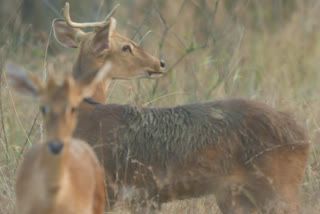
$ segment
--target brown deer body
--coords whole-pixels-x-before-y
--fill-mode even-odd
[[[182,199],[202,196],[208,194],[215,194],[219,206],[223,213],[299,213],[300,209],[299,201],[300,187],[304,174],[308,153],[308,145],[304,130],[287,114],[278,112],[263,104],[246,100],[237,99],[187,105],[170,108],[141,108],[114,104],[104,105],[99,104],[93,105],[91,111],[80,111],[79,120],[75,133],[78,138],[83,139],[93,146],[104,166],[107,178],[108,195],[110,200],[119,200],[119,197],[134,199],[141,204],[145,199],[155,201],[160,204],[175,199]]]
[[[299,213],[300,207],[299,199],[300,187],[304,174],[308,152],[308,146],[304,131],[290,116],[276,111],[265,105],[247,100],[227,100],[209,103],[189,105],[171,108],[148,109],[119,105],[109,105],[81,103],[75,136],[86,141],[93,146],[104,166],[106,171],[107,193],[108,204],[112,206],[115,201],[123,199],[143,204],[145,199],[155,201],[159,204],[172,200],[195,197],[214,193],[222,213]],[[78,78],[94,71],[100,67],[106,59],[113,63],[113,69],[105,80],[156,77],[161,74],[164,63],[146,54],[131,41],[115,33],[115,22],[112,18],[108,24],[96,25],[96,31],[85,33],[61,20],[54,20],[55,38],[66,47],[81,47],[74,67],[73,76]],[[96,101],[104,103],[107,83],[101,82],[92,97]],[[132,53],[132,47],[139,52]],[[66,19],[71,22],[67,12]]]
[[[40,98],[41,107],[40,108],[43,115],[45,131],[45,137],[42,143],[34,144],[30,150],[26,154],[17,174],[16,189],[17,213],[22,214],[104,214],[105,202],[105,182],[104,171],[91,147],[84,141],[72,138],[72,134],[76,125],[77,117],[77,109],[84,96],[90,96],[95,86],[104,76],[107,72],[107,67],[97,75],[93,75],[89,78],[75,82],[72,78],[65,79],[62,85],[57,85],[52,77],[45,86],[40,80],[31,74],[27,74],[23,69],[9,63],[6,65],[8,78],[12,86],[23,94]]]

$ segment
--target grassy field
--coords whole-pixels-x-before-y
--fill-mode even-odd
[[[301,198],[303,213],[307,214],[320,213],[320,6],[320,0],[309,0],[297,2],[286,15],[270,19],[274,11],[261,5],[239,4],[228,10],[227,1],[207,0],[182,1],[137,1],[132,8],[128,1],[121,0],[122,5],[116,15],[118,32],[138,42],[149,29],[153,31],[142,41],[141,46],[154,55],[163,58],[167,65],[167,73],[163,78],[155,80],[115,81],[111,87],[107,99],[108,103],[130,104],[150,107],[171,106],[202,101],[240,97],[261,101],[279,110],[289,112],[307,129],[311,147]],[[19,97],[9,87],[1,68],[0,99],[0,214],[12,214],[15,204],[14,187],[16,170],[26,150],[41,137],[41,118],[38,114],[38,104],[33,101]],[[22,23],[17,6],[5,25],[0,26],[0,69],[6,59],[10,59],[25,66],[29,70],[33,71],[44,78],[48,75],[62,76],[70,71],[77,51],[60,48],[50,33],[45,33],[34,30],[28,25]],[[204,198],[174,202],[164,205],[161,213],[220,213],[212,195]],[[99,9],[104,10],[106,5],[100,4]],[[121,209],[116,213],[124,213]],[[104,17],[102,11],[100,17]]]

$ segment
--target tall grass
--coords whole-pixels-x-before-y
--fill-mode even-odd
[[[142,46],[153,54],[164,58],[169,69],[166,76],[158,80],[114,81],[107,98],[109,103],[131,104],[146,106],[170,106],[201,101],[239,97],[257,100],[266,103],[279,110],[292,113],[299,123],[307,127],[311,148],[301,196],[303,211],[307,214],[320,212],[320,43],[320,0],[310,0],[297,3],[285,20],[277,23],[277,19],[259,19],[258,23],[251,20],[256,18],[254,8],[247,8],[242,5],[241,9],[234,13],[225,8],[225,1],[210,0],[206,1],[155,1],[134,3],[134,11],[127,1],[123,0],[117,15],[119,33],[129,36],[135,36],[134,40],[138,42],[146,31],[154,31],[142,41]],[[7,85],[6,76],[2,73],[1,77],[0,134],[0,214],[13,213],[15,201],[14,190],[15,174],[24,153],[32,144],[39,141],[41,118],[37,116],[37,104],[32,101],[18,97]],[[61,76],[70,71],[74,60],[75,50],[61,49],[51,37],[48,56],[45,61],[45,53],[47,42],[46,36],[38,32],[34,32],[30,26],[21,23],[18,13],[12,15],[0,33],[0,66],[2,67],[4,60],[11,59],[42,76],[44,76],[44,66],[49,73]],[[162,213],[220,213],[212,195],[204,198],[172,202],[163,206]],[[251,14],[243,17],[241,12]],[[119,213],[125,212],[120,209]]]

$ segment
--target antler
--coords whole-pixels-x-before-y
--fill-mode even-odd
[[[64,17],[66,21],[66,22],[70,27],[77,28],[97,27],[102,27],[106,25],[110,21],[108,21],[112,15],[116,12],[116,10],[120,5],[121,4],[117,4],[106,17],[103,21],[99,22],[95,22],[77,23],[72,21],[70,17],[70,4],[67,2],[66,2],[64,10]]]

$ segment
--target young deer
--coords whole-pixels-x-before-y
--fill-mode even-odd
[[[161,76],[165,67],[164,61],[156,58],[147,53],[131,40],[119,34],[115,31],[116,25],[116,20],[111,17],[112,13],[108,15],[104,21],[91,23],[76,23],[71,20],[69,12],[70,7],[68,2],[65,4],[64,14],[65,20],[61,19],[55,19],[53,22],[54,35],[57,41],[64,46],[70,48],[79,48],[79,53],[76,61],[73,67],[73,76],[77,79],[102,67],[106,61],[110,61],[113,66],[106,79],[99,84],[93,96],[92,97],[95,101],[103,103],[105,102],[106,91],[111,79],[127,79],[150,78],[156,78]],[[89,27],[95,28],[95,30],[90,32],[85,32],[80,29]]]
[[[44,141],[38,144],[34,144],[25,156],[17,175],[16,188],[17,213],[22,214],[104,214],[105,202],[105,183],[104,170],[100,165],[92,149],[88,144],[81,140],[72,138],[72,133],[75,128],[77,119],[77,109],[84,96],[90,96],[94,90],[96,84],[100,82],[107,74],[110,69],[110,64],[106,64],[101,70],[91,73],[87,78],[83,78],[76,81],[70,77],[65,79],[61,85],[57,84],[53,78],[50,78],[46,84],[42,84],[38,78],[25,70],[10,63],[6,63],[6,67],[8,80],[13,87],[23,95],[29,96],[40,99],[40,109],[42,113],[45,131]]]

